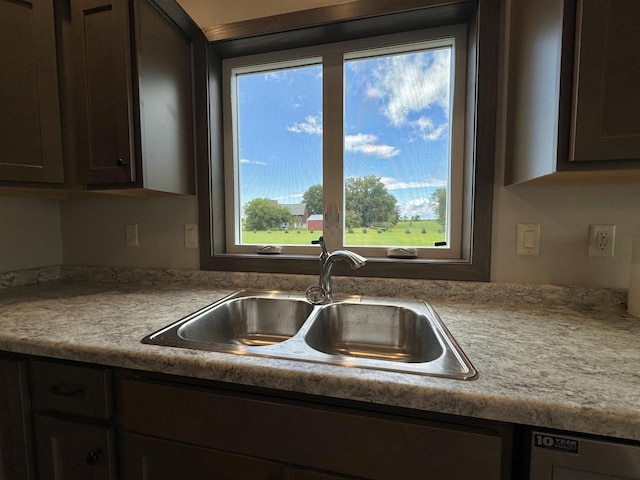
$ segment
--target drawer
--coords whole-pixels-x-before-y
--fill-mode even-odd
[[[32,361],[31,368],[33,405],[36,411],[54,411],[102,419],[109,419],[113,412],[113,408],[111,370],[106,368],[96,368],[41,361]]]

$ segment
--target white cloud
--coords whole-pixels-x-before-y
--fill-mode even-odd
[[[300,203],[304,194],[302,193],[293,193],[295,194],[286,195],[282,196],[270,197],[270,199],[275,200],[276,200],[281,203]]]
[[[380,180],[386,188],[388,190],[393,190],[410,189],[417,188],[440,187],[445,187],[447,183],[444,179],[432,178],[423,181],[403,182],[391,177],[381,177]]]
[[[416,198],[418,199],[413,199],[403,204],[399,205],[399,212],[401,216],[405,216],[409,218],[419,215],[421,219],[434,219],[436,216],[433,210],[433,202],[428,198]]]
[[[424,116],[411,123],[419,132],[420,136],[423,140],[433,141],[437,140],[443,136],[447,131],[448,125],[447,123],[443,123],[437,126],[433,122],[432,120]]]
[[[412,113],[418,112],[436,105],[441,107],[448,116],[450,88],[450,65],[451,57],[449,48],[432,51],[432,55],[399,55],[386,58],[380,62],[374,74],[374,78],[371,84],[367,86],[366,93],[368,97],[384,101],[383,112],[394,126],[403,126],[408,120],[408,116]]]
[[[265,166],[267,165],[267,163],[262,161],[254,161],[246,159],[241,159],[240,162],[242,164],[251,164]]]
[[[383,94],[382,91],[376,88],[371,85],[367,85],[365,93],[366,97],[371,98],[377,98],[375,99],[383,98]]]
[[[286,70],[277,70],[273,71],[267,72],[263,75],[266,80],[279,81],[285,80],[287,78],[287,74]]]
[[[315,116],[311,115],[306,117],[304,122],[296,123],[287,127],[288,131],[296,133],[304,133],[314,135],[320,135],[323,133],[322,118],[320,115]]]
[[[359,152],[367,155],[388,158],[396,156],[401,152],[398,148],[388,145],[382,144],[378,144],[378,139],[376,135],[359,133],[355,135],[346,135],[344,140],[345,144],[344,145],[345,151],[352,152]]]

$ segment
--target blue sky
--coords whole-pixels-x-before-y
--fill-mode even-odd
[[[397,199],[401,215],[419,215],[423,218],[434,218],[429,197],[434,189],[447,184],[448,172],[450,51],[446,47],[422,52],[347,61],[345,68],[344,167],[346,177],[372,175],[378,176]],[[271,198],[282,203],[298,203],[309,186],[322,182],[322,69],[320,65],[238,76],[238,121],[241,188],[241,205],[257,197]]]

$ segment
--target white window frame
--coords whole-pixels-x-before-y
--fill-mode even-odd
[[[421,259],[439,259],[454,260],[463,258],[463,218],[466,82],[466,25],[449,26],[283,51],[225,59],[222,63],[223,128],[225,183],[226,253],[256,254],[256,245],[239,245],[241,223],[239,219],[241,206],[238,196],[240,182],[238,142],[235,120],[237,112],[236,97],[236,75],[292,67],[321,64],[323,68],[323,206],[324,213],[323,234],[329,250],[343,249],[344,214],[343,141],[344,95],[326,95],[330,91],[343,91],[345,60],[377,56],[381,54],[403,53],[441,46],[452,46],[453,81],[450,111],[450,135],[451,159],[447,197],[448,239],[445,247],[417,247],[417,257]],[[349,250],[355,251],[367,257],[386,258],[388,247],[348,246]],[[317,255],[317,246],[281,245],[281,253],[288,255]]]

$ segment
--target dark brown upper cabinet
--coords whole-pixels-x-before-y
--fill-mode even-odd
[[[545,183],[585,183],[640,182],[640,49],[636,48],[640,34],[640,3],[636,0],[540,0],[533,2],[506,0],[504,76],[505,95],[504,123],[505,185],[526,182]]]
[[[53,0],[0,0],[0,180],[12,182],[33,182],[60,183],[64,181],[59,98]]]
[[[574,103],[574,113],[572,125],[571,161],[584,161],[640,159],[640,50],[640,2],[636,0],[581,0],[578,4],[576,35]]]
[[[83,158],[85,179],[87,184],[113,184],[128,183],[136,181],[135,156],[133,148],[132,84],[129,21],[129,5],[125,0],[72,0],[71,21],[75,51],[74,60],[74,70],[77,74],[78,88],[74,89],[78,116],[83,120],[77,123],[76,130],[79,155]]]
[[[88,188],[113,189],[133,188],[181,194],[194,194],[194,138],[192,64],[192,40],[153,3],[147,0],[71,0],[70,47],[73,57],[70,61],[67,95],[72,99],[70,104],[75,120],[71,136],[81,180]]]

